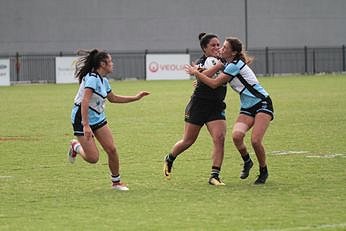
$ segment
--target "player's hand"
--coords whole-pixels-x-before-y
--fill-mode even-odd
[[[193,64],[192,65],[186,64],[185,67],[185,72],[190,75],[195,75],[198,71],[198,66],[197,66]]]
[[[192,83],[192,85],[195,89],[197,87],[198,83],[197,79],[196,81],[195,79]]]
[[[140,91],[142,92],[137,93],[136,98],[139,99],[140,99],[145,96],[150,95],[150,92],[144,91]]]
[[[89,125],[87,125],[83,126],[84,137],[85,136],[87,140],[89,140],[93,137],[93,133]]]

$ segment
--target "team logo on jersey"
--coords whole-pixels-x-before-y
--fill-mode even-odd
[[[263,100],[261,108],[263,109],[267,109],[268,108],[268,104],[265,100],[264,102]]]

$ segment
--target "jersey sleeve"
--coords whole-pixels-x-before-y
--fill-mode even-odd
[[[108,79],[104,78],[104,83],[107,94],[111,92],[112,90],[110,85]]]
[[[90,88],[91,89],[96,90],[97,86],[97,78],[94,77],[89,75],[89,74],[85,76],[85,83],[84,87],[86,88]]]
[[[223,72],[228,75],[233,76],[237,76],[235,75],[239,74],[240,70],[240,68],[236,65],[233,63],[229,63],[225,68]]]

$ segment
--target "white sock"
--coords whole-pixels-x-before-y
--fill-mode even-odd
[[[75,152],[80,153],[79,150],[81,148],[81,144],[78,142],[77,144],[73,146],[74,151],[77,151]]]
[[[120,182],[120,175],[114,176],[115,175],[111,175],[111,178],[112,182]]]

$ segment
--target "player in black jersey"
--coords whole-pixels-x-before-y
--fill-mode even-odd
[[[171,176],[173,163],[177,156],[190,147],[196,140],[202,127],[205,124],[213,140],[212,162],[211,174],[208,182],[212,185],[225,185],[221,180],[219,176],[224,156],[224,142],[226,134],[226,130],[225,111],[226,105],[224,101],[227,89],[226,85],[213,89],[203,83],[198,81],[192,96],[185,110],[185,126],[183,138],[174,145],[170,153],[167,154],[164,159],[164,175],[169,180]],[[199,36],[200,44],[202,50],[204,54],[197,62],[201,69],[208,69],[217,63],[217,59],[220,47],[220,41],[216,35],[212,34],[201,33]],[[212,73],[211,77],[215,78],[219,73]]]

